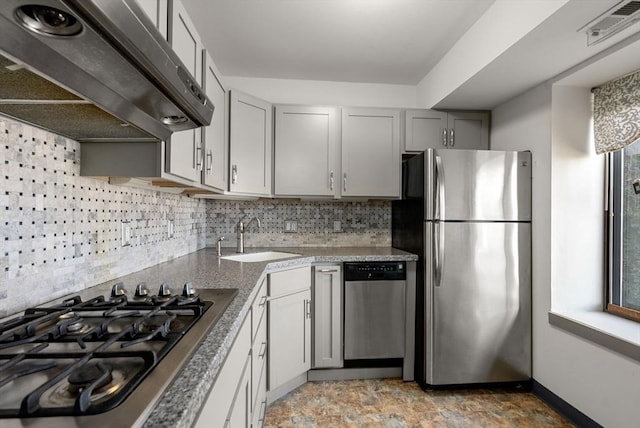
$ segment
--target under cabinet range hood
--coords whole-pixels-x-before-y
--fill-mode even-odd
[[[0,113],[82,142],[101,141],[134,141],[167,140],[173,132],[209,125],[214,107],[178,57],[135,0],[1,0],[0,5]]]

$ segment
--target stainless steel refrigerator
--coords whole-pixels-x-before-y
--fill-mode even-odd
[[[531,153],[525,152],[430,149],[403,162],[403,199],[392,203],[392,246],[419,254],[416,318],[416,380],[424,386],[453,385],[528,381],[531,377]]]

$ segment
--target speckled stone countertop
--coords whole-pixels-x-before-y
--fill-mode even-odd
[[[107,293],[113,284],[122,281],[128,289],[140,282],[146,282],[152,290],[161,282],[167,282],[177,289],[190,280],[196,288],[237,288],[239,292],[224,313],[171,385],[167,388],[145,422],[143,427],[189,427],[193,424],[243,321],[251,307],[251,303],[258,291],[256,287],[267,273],[313,263],[355,261],[416,261],[418,256],[389,247],[334,247],[330,248],[296,247],[292,248],[247,248],[245,252],[278,251],[300,254],[294,257],[266,262],[239,262],[221,259],[216,256],[215,249],[204,249],[91,288],[91,292]],[[223,249],[223,256],[234,254],[232,249]]]

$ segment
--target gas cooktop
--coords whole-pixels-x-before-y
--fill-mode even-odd
[[[99,295],[84,301],[76,295],[54,305],[28,309],[21,315],[0,323],[0,426],[90,426],[134,426],[142,423],[161,394],[237,294],[237,289],[206,289],[197,293],[190,283],[185,284],[181,294],[174,295],[167,284],[163,284],[156,295],[152,295],[145,284],[139,284],[130,298],[122,284],[114,285],[109,298]]]

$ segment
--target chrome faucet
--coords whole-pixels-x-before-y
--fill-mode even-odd
[[[261,221],[256,217],[254,217],[245,224],[242,218],[237,224],[237,244],[236,253],[244,253],[244,233],[249,226],[255,221],[256,221],[258,229],[262,228],[261,227]]]

